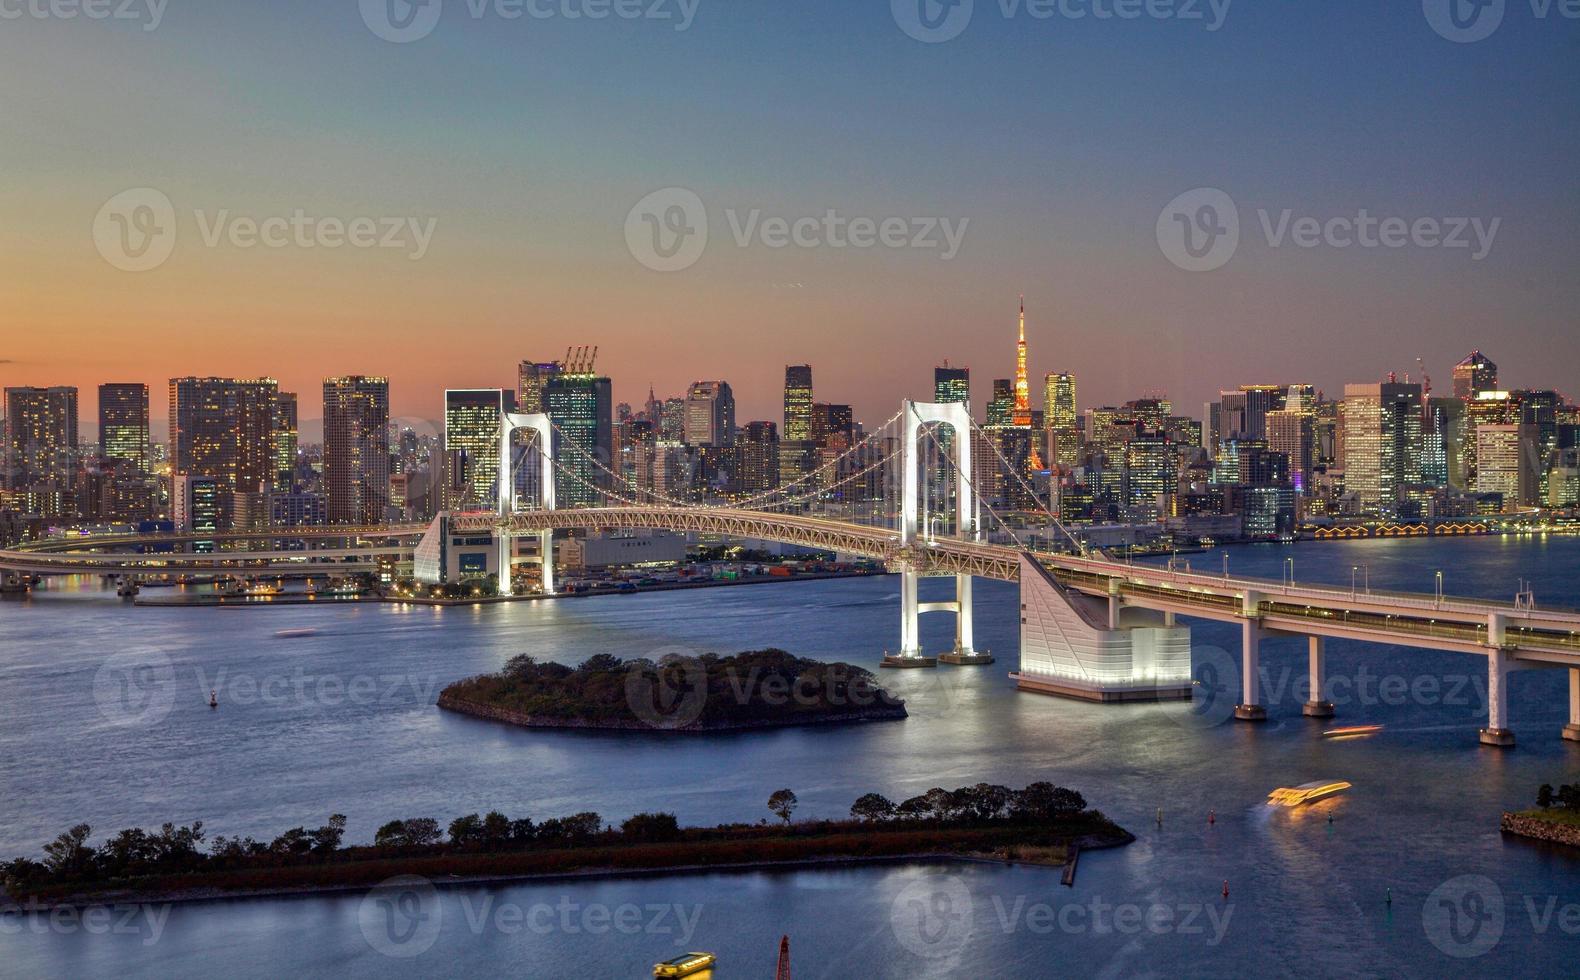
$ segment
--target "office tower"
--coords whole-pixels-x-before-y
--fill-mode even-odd
[[[1378,384],[1346,384],[1344,409],[1344,463],[1346,491],[1355,495],[1361,512],[1391,515],[1403,487],[1421,483],[1422,433],[1420,405],[1422,390],[1419,384],[1389,382]]]
[[[69,517],[75,509],[74,491],[78,469],[78,390],[74,387],[16,387],[5,389],[5,471],[7,488],[30,495],[29,509],[43,517]]]
[[[660,418],[660,441],[684,444],[685,438],[686,407],[687,403],[685,398],[670,398],[663,401]]]
[[[1511,425],[1521,423],[1522,409],[1517,393],[1493,389],[1476,391],[1465,403],[1465,444],[1467,448],[1466,456],[1468,460],[1467,486],[1476,486],[1476,471],[1478,456],[1476,431],[1483,425]]]
[[[178,531],[191,534],[214,533],[224,529],[228,507],[227,494],[220,479],[211,476],[176,473],[172,480],[172,519]],[[213,553],[214,541],[195,541],[191,547],[194,553]]]
[[[1135,515],[1144,520],[1156,518],[1160,512],[1161,499],[1177,488],[1177,459],[1173,444],[1161,433],[1134,438],[1125,446],[1125,496],[1127,505],[1133,509],[1155,508],[1150,515]]]
[[[119,461],[129,467],[132,473],[145,473],[149,471],[149,389],[145,383],[105,383],[98,388],[99,454],[102,458]]]
[[[740,455],[740,469],[739,486],[741,491],[747,494],[759,494],[779,486],[780,469],[779,450],[780,445],[776,424],[768,421],[756,421],[748,424],[743,431],[743,438],[738,448]]]
[[[951,367],[946,360],[943,366],[934,368],[934,398],[937,403],[970,403],[970,368],[960,367]]]
[[[1477,460],[1476,493],[1481,494],[1501,494],[1504,508],[1507,513],[1538,503],[1537,436],[1534,425],[1518,424],[1487,424],[1476,428]]]
[[[785,367],[783,436],[786,441],[808,441],[812,439],[812,425],[813,387],[812,370],[809,365],[794,365]]]
[[[372,525],[386,522],[390,488],[389,385],[384,377],[345,376],[326,379],[323,383],[324,441],[323,469],[328,524]]]
[[[1453,371],[1453,393],[1455,398],[1467,402],[1475,400],[1480,393],[1498,389],[1498,367],[1477,349],[1456,365]]]
[[[819,403],[814,405],[812,439],[820,448],[830,448],[842,451],[849,448],[854,442],[855,426],[851,406]]]
[[[276,477],[275,427],[279,385],[272,379],[235,379],[186,377],[169,380],[169,414],[172,474],[176,475],[212,477],[216,483],[220,529],[237,526],[237,495],[262,493],[271,487]]]
[[[558,471],[555,475],[557,502],[559,507],[592,506],[601,503],[601,490],[607,486],[607,477],[603,470],[610,466],[613,447],[611,381],[594,373],[590,362],[567,369],[547,383],[544,390],[545,410],[557,428],[556,460]]]
[[[1055,430],[1072,429],[1078,428],[1077,385],[1075,375],[1068,373],[1049,373],[1045,379],[1045,420],[1048,427]]]
[[[691,386],[686,402],[685,431],[684,442],[689,446],[728,446],[734,444],[735,410],[733,394],[728,383],[721,381],[698,381]]]
[[[1559,433],[1558,416],[1564,400],[1556,391],[1548,390],[1537,391],[1523,390],[1516,393],[1516,397],[1520,404],[1520,423],[1531,427],[1535,446],[1535,463],[1539,484],[1538,499],[1547,500],[1548,474],[1556,462],[1559,448]]]
[[[1271,451],[1283,454],[1287,459],[1292,483],[1297,492],[1307,492],[1312,486],[1315,458],[1315,412],[1308,408],[1291,408],[1270,411],[1266,417],[1268,447]]]
[[[1015,400],[1014,399],[1014,382],[1010,379],[995,379],[992,383],[992,397],[987,407],[986,424],[990,427],[1003,427],[1013,425]]]
[[[561,366],[560,362],[538,362],[528,360],[519,362],[518,371],[518,385],[516,395],[517,411],[524,414],[540,414],[544,411],[543,391],[548,382],[560,372]]]
[[[295,489],[299,434],[298,399],[296,393],[280,391],[276,395],[272,441],[273,469],[272,490],[277,493],[290,493]]]
[[[496,485],[498,478],[499,443],[503,413],[513,408],[510,392],[502,389],[452,389],[445,392],[445,426],[444,441],[446,476],[443,510],[488,510],[497,506]]]

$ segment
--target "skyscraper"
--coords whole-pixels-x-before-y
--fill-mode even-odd
[[[30,507],[45,517],[70,516],[75,507],[72,495],[78,468],[78,389],[74,387],[15,387],[5,389],[5,435],[6,481],[8,488],[34,495]]]
[[[1465,402],[1474,401],[1481,392],[1496,390],[1498,386],[1498,366],[1476,349],[1453,368],[1453,396]]]
[[[1538,503],[1537,436],[1535,427],[1527,423],[1506,424],[1487,424],[1476,428],[1477,464],[1476,492],[1482,494],[1496,493],[1502,496],[1504,510],[1510,512]]]
[[[813,387],[812,370],[809,365],[794,365],[785,367],[783,438],[788,441],[808,441],[812,439],[812,425]]]
[[[1343,406],[1345,491],[1355,494],[1361,512],[1392,515],[1403,487],[1421,482],[1422,422],[1420,407],[1422,388],[1417,384],[1389,382],[1380,384],[1347,384]]]
[[[129,466],[135,474],[148,472],[150,447],[149,424],[149,389],[145,383],[105,383],[98,388],[99,452],[101,457],[121,462]]]
[[[970,399],[970,375],[969,368],[959,367],[950,367],[946,360],[945,365],[935,368],[935,401],[939,403],[968,403]]]
[[[1053,430],[1078,428],[1077,397],[1077,384],[1075,376],[1069,373],[1049,373],[1045,379],[1045,408],[1047,425]]]
[[[561,366],[558,362],[538,362],[528,360],[520,362],[518,369],[517,410],[526,414],[537,414],[543,412],[543,392],[547,382],[559,373]]]
[[[686,398],[685,443],[690,446],[729,446],[735,443],[735,403],[730,385],[723,381],[697,381],[691,387]]]
[[[390,488],[389,396],[388,379],[381,377],[346,376],[326,379],[323,383],[324,407],[324,475],[328,523],[363,525],[384,523]]]
[[[221,529],[230,528],[236,520],[238,494],[257,495],[271,488],[275,473],[275,427],[278,385],[273,379],[237,379],[188,377],[169,380],[169,418],[172,471],[174,475],[213,477]]]
[[[1269,412],[1265,418],[1268,435],[1268,449],[1287,456],[1291,481],[1296,491],[1305,492],[1312,488],[1315,457],[1315,413],[1309,408],[1290,407]]]
[[[495,487],[498,477],[499,440],[503,413],[512,407],[511,394],[504,389],[456,389],[445,392],[445,477],[443,510],[488,509],[497,504]]]
[[[272,437],[273,472],[272,489],[276,494],[290,494],[295,488],[299,433],[298,399],[295,392],[277,392],[274,415],[274,429]]]
[[[560,507],[597,505],[600,501],[600,489],[608,485],[602,467],[612,467],[613,438],[612,423],[612,392],[610,378],[595,375],[589,364],[575,372],[563,372],[548,382],[544,390],[545,410],[558,430],[555,456],[559,472],[555,474],[557,502]]]

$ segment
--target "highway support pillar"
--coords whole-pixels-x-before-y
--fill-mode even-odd
[[[1266,708],[1259,702],[1260,658],[1260,648],[1264,633],[1260,622],[1255,619],[1246,619],[1243,623],[1242,680],[1242,700],[1235,708],[1235,716],[1238,720],[1256,722],[1265,721],[1267,717]]]
[[[1508,726],[1508,675],[1511,668],[1511,658],[1502,645],[1503,633],[1503,616],[1493,613],[1490,623],[1489,640],[1495,641],[1488,654],[1489,675],[1487,691],[1489,707],[1488,725],[1480,731],[1479,739],[1482,744],[1498,747],[1514,747],[1515,736]]]
[[[1580,742],[1580,668],[1569,668],[1568,672],[1569,688],[1569,722],[1563,730],[1563,738],[1570,741]]]
[[[1326,699],[1325,670],[1325,638],[1312,635],[1309,639],[1309,698],[1302,707],[1302,714],[1307,717],[1323,719],[1332,718],[1335,714],[1335,705]]]

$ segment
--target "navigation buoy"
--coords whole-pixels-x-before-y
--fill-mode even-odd
[[[1209,825],[1215,825],[1215,810],[1210,810],[1209,815]]]
[[[1391,907],[1392,901],[1391,891],[1391,887],[1386,890],[1385,904]]]
[[[1222,896],[1225,898],[1229,898],[1229,884],[1226,878],[1223,882]]]
[[[1156,816],[1156,821],[1158,826],[1161,827],[1163,823],[1163,812],[1162,808],[1158,808]]]
[[[1334,823],[1334,818],[1331,812],[1328,816],[1327,821],[1330,826]]]
[[[211,690],[211,696],[209,700],[209,707],[212,709],[217,709],[218,704],[217,697],[217,690]]]

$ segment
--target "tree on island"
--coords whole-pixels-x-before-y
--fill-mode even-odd
[[[770,796],[767,805],[770,810],[782,819],[787,826],[790,824],[792,814],[798,805],[798,800],[794,792],[787,788],[778,790]]]
[[[869,823],[893,818],[896,812],[896,805],[882,795],[874,793],[868,793],[857,799],[850,809],[851,815],[858,819]]]
[[[1545,810],[1551,808],[1554,802],[1554,792],[1553,787],[1549,784],[1544,784],[1539,787],[1537,798],[1537,803],[1538,807]]]

